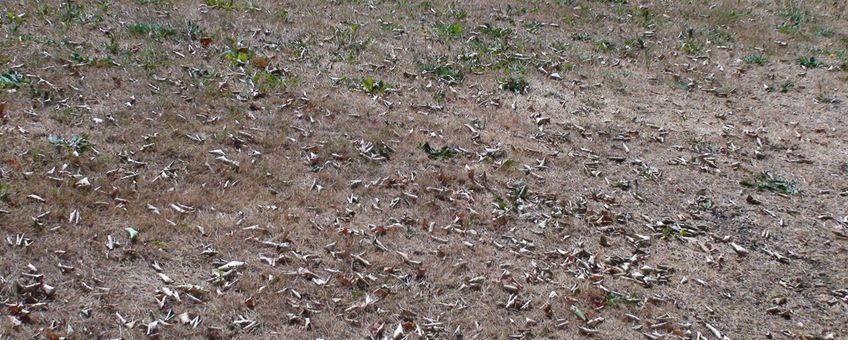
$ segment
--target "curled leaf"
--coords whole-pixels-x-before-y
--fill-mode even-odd
[[[138,237],[139,232],[133,228],[131,227],[129,227],[125,228],[125,232],[126,230],[131,241],[132,242],[136,242]]]
[[[571,305],[570,310],[572,314],[573,314],[583,321],[587,321],[587,319],[585,315],[583,313],[577,306],[573,305]]]

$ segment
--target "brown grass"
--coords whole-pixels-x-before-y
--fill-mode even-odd
[[[123,0],[107,2],[12,1],[3,5],[0,75],[21,75],[21,82],[0,82],[0,235],[9,242],[0,247],[0,338],[145,338],[152,322],[159,338],[392,338],[440,338],[577,338],[590,331],[596,339],[716,337],[710,327],[729,338],[845,338],[848,334],[846,311],[846,192],[848,185],[845,103],[848,38],[845,3],[830,1],[625,2],[615,1],[475,2],[335,1],[312,3],[265,1],[201,1]],[[92,146],[75,155],[73,147],[51,145],[49,137],[85,136]],[[750,187],[766,171],[801,191]],[[527,81],[526,95],[497,88],[507,77]],[[799,57],[815,57],[822,66],[802,69]],[[388,89],[363,89],[368,78],[385,83]],[[238,168],[218,161],[211,150],[221,150]],[[179,322],[181,313],[203,321],[195,327]],[[220,267],[232,261],[244,262],[227,275]],[[449,153],[430,156],[421,148],[425,141],[435,150]],[[128,237],[127,226],[140,232],[135,242]],[[736,254],[731,243],[744,247],[748,255]],[[86,177],[91,186],[74,185]],[[589,320],[576,317],[572,305]],[[78,210],[78,224],[68,218]]]

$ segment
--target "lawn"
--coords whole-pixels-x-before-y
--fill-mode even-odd
[[[44,0],[0,2],[0,303],[0,339],[92,339],[135,338],[378,339],[705,339],[845,339],[848,334],[848,3],[841,1],[636,1],[614,0],[409,1],[135,0],[69,1]]]

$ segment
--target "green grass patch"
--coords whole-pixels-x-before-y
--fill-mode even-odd
[[[754,188],[758,190],[764,190],[787,195],[797,195],[801,192],[797,187],[796,183],[779,176],[775,176],[767,172],[765,172],[750,180],[744,180],[739,183],[745,187]]]
[[[4,15],[4,22],[9,25],[9,32],[13,34],[17,33],[20,27],[24,22],[25,14],[21,13],[22,14],[16,14],[13,12],[7,10]]]
[[[231,48],[224,52],[223,59],[230,62],[233,66],[241,66],[246,64],[256,54],[251,50],[242,46],[241,48]]]
[[[709,39],[715,44],[718,45],[729,45],[735,42],[735,38],[733,33],[724,28],[720,27],[713,27],[707,31]]]
[[[115,65],[115,64],[110,57],[102,57],[102,58],[87,56],[83,55],[75,51],[71,53],[70,59],[75,62],[79,64],[86,65],[92,65],[96,67],[105,67]]]
[[[135,35],[144,36],[151,39],[160,40],[175,37],[178,31],[169,25],[163,25],[156,23],[134,23],[127,27],[130,33]]]
[[[524,27],[527,31],[528,32],[532,34],[538,34],[541,30],[542,26],[543,26],[541,22],[537,21],[533,20],[535,21],[530,21],[524,24]]]
[[[752,10],[750,9],[740,10],[734,9],[732,9],[725,12],[724,15],[729,18],[734,19],[750,16],[752,15]]]
[[[289,79],[284,76],[281,71],[272,71],[262,70],[253,74],[252,80],[257,89],[261,92],[264,93],[272,92],[276,90],[284,90],[289,86],[293,86],[297,83],[295,79]]]
[[[64,139],[64,138],[52,135],[48,137],[48,142],[52,145],[56,146],[63,147],[73,150],[76,154],[82,154],[87,151],[91,149],[91,144],[89,140],[89,136],[86,134],[73,136],[69,139]]]
[[[700,54],[703,50],[703,46],[699,43],[695,41],[690,40],[685,42],[681,45],[681,50],[690,55],[695,55]]]
[[[806,68],[817,68],[822,66],[825,65],[814,56],[802,56],[797,59],[798,64]]]
[[[7,72],[0,74],[0,89],[16,89],[25,83],[25,78],[21,74],[16,71],[12,70],[8,70]]]
[[[360,88],[367,93],[373,95],[377,95],[385,93],[389,87],[384,81],[380,80],[375,80],[372,76],[367,76],[360,81]]]
[[[4,201],[8,202],[9,198],[8,194],[11,192],[11,188],[9,184],[5,183],[0,183],[0,201]]]
[[[625,305],[636,305],[642,300],[635,294],[624,294],[613,292],[608,292],[605,296],[603,301],[604,305],[609,307]]]
[[[457,20],[462,20],[466,18],[467,16],[467,12],[463,9],[458,7],[459,5],[455,2],[451,2],[448,6],[448,15],[452,17]]]
[[[290,22],[290,14],[288,10],[284,9],[277,9],[274,13],[274,17],[281,22],[286,23]]]
[[[483,34],[492,38],[499,39],[503,39],[509,37],[514,32],[508,28],[497,27],[487,23],[479,27],[479,32]]]
[[[425,142],[422,146],[422,150],[427,154],[430,159],[450,159],[459,154],[453,147],[445,146],[440,147],[442,148],[436,149],[432,148],[428,142]]]
[[[505,78],[498,79],[498,88],[502,90],[512,92],[516,94],[525,94],[528,92],[529,84],[525,79],[517,77],[507,77]]]
[[[617,45],[613,42],[606,40],[599,40],[595,45],[596,50],[603,53],[607,53],[615,49]]]
[[[235,8],[234,0],[205,0],[205,4],[211,8],[227,10],[231,10]]]
[[[743,61],[748,64],[754,64],[762,66],[768,64],[769,61],[768,58],[761,54],[757,53],[753,53],[743,58]]]
[[[137,5],[145,5],[164,6],[169,6],[173,4],[173,0],[136,0]]]
[[[836,36],[836,32],[832,29],[825,27],[816,27],[813,33],[817,36],[823,37],[826,38],[831,38]]]
[[[462,37],[463,32],[463,28],[461,24],[457,23],[447,24],[441,23],[437,23],[435,27],[439,36],[453,39]]]
[[[589,33],[583,32],[573,32],[569,34],[569,37],[574,41],[592,41],[592,37]]]
[[[359,36],[361,25],[355,23],[335,29],[334,34],[334,40],[336,43],[336,47],[333,53],[333,55],[336,61],[344,61],[350,64],[355,63],[358,58],[371,42],[371,38],[360,38]]]
[[[449,62],[447,57],[443,56],[439,56],[428,61],[419,66],[424,73],[431,75],[440,81],[444,82],[451,85],[455,85],[461,82],[463,78],[463,71],[459,65]]]
[[[794,5],[790,5],[778,11],[777,14],[784,20],[778,25],[777,30],[782,33],[787,34],[798,33],[801,29],[802,25],[810,20],[810,13]]]

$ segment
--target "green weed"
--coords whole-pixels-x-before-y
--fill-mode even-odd
[[[527,31],[532,34],[536,34],[540,32],[542,27],[542,23],[536,20],[525,23],[524,26]]]
[[[743,61],[748,64],[754,64],[762,66],[768,64],[769,61],[768,58],[761,54],[757,53],[753,53],[743,58]]]
[[[574,41],[591,41],[592,39],[591,35],[587,33],[583,32],[573,32],[568,36]]]
[[[67,23],[74,22],[84,22],[84,5],[78,4],[74,2],[66,2],[63,4],[63,8],[61,12],[61,17],[62,21]]]
[[[48,142],[53,145],[68,148],[72,150],[78,154],[82,154],[86,151],[91,150],[91,145],[89,141],[89,137],[86,133],[82,135],[77,135],[67,140],[63,138],[56,136],[52,135],[48,137]]]
[[[186,24],[185,33],[189,40],[197,40],[206,35],[205,29],[200,26],[194,22],[188,21]]]
[[[12,70],[8,70],[7,72],[0,74],[0,89],[16,89],[20,87],[25,81],[24,77],[16,71]]]
[[[778,15],[785,20],[779,24],[777,28],[779,32],[786,34],[796,33],[801,29],[802,25],[809,20],[809,13],[793,5],[779,10]]]
[[[463,33],[463,26],[457,23],[450,24],[436,23],[436,29],[439,35],[440,36],[450,38],[457,38],[461,37]]]
[[[497,27],[487,23],[487,24],[482,25],[479,29],[481,33],[490,37],[497,39],[503,39],[508,37],[512,34],[512,30],[508,28]]]
[[[177,32],[174,28],[169,25],[165,26],[157,23],[135,23],[128,26],[128,31],[133,34],[147,37],[148,38],[158,40],[169,38],[176,36]]]
[[[205,0],[205,4],[211,8],[227,10],[231,10],[235,8],[234,0]]]
[[[274,17],[278,19],[280,21],[284,23],[288,23],[290,18],[289,19],[289,14],[288,10],[284,9],[279,9],[274,12]]]
[[[458,153],[454,148],[447,146],[443,146],[439,149],[433,149],[427,141],[422,146],[422,150],[427,154],[430,159],[450,159],[456,156]]]
[[[11,188],[9,184],[5,183],[0,183],[0,201],[4,201],[8,202],[9,201],[9,197],[8,195],[11,190]]]
[[[337,45],[336,50],[332,53],[337,61],[344,61],[350,64],[353,64],[370,43],[371,39],[370,38],[362,39],[359,38],[359,31],[361,27],[359,24],[350,24],[349,26],[335,29],[334,34],[334,39]]]
[[[786,179],[779,176],[774,176],[767,172],[765,172],[751,180],[743,180],[740,184],[745,187],[754,188],[758,190],[764,190],[787,195],[797,195],[801,192],[797,187],[795,182]]]
[[[448,6],[448,14],[452,17],[457,20],[461,20],[466,18],[467,16],[467,12],[463,9],[456,7],[458,6],[456,2],[451,2]]]
[[[713,43],[717,45],[727,45],[731,44],[735,42],[735,38],[733,34],[729,31],[723,28],[719,27],[714,27],[708,30],[708,36]]]
[[[638,304],[642,300],[635,294],[623,294],[614,292],[610,292],[605,295],[603,302],[605,306],[632,305]]]
[[[822,66],[825,65],[814,56],[802,56],[797,59],[798,64],[806,68],[817,68]]]
[[[528,90],[529,83],[525,79],[521,78],[513,77],[504,78],[498,79],[498,88],[502,90],[512,92],[516,94],[527,94]]]
[[[224,52],[223,58],[228,61],[235,66],[241,66],[246,64],[255,54],[252,50],[244,47],[239,48],[231,48]]]
[[[16,14],[11,11],[6,10],[4,17],[4,21],[10,25],[10,33],[17,33],[20,27],[24,21],[25,14],[21,13],[22,14]]]
[[[682,50],[686,53],[690,55],[695,55],[700,54],[703,50],[703,46],[699,43],[695,41],[690,40],[685,42],[684,42],[681,47]]]
[[[140,5],[155,5],[159,6],[168,5],[172,5],[172,0],[136,0],[136,3]]]
[[[833,30],[829,28],[825,27],[816,27],[813,33],[818,36],[827,38],[831,38],[835,36],[836,36],[836,32]]]
[[[373,95],[377,95],[385,93],[388,88],[387,84],[381,80],[375,80],[372,76],[368,76],[360,81],[360,85],[361,89],[367,93]]]
[[[293,85],[295,84],[294,80],[288,80],[280,71],[269,71],[263,70],[253,74],[252,80],[255,86],[263,93],[271,92],[277,90],[285,89],[289,85]]]
[[[420,66],[423,72],[433,75],[437,79],[451,85],[457,85],[463,78],[463,72],[457,65],[447,61],[447,57],[440,56]]]

